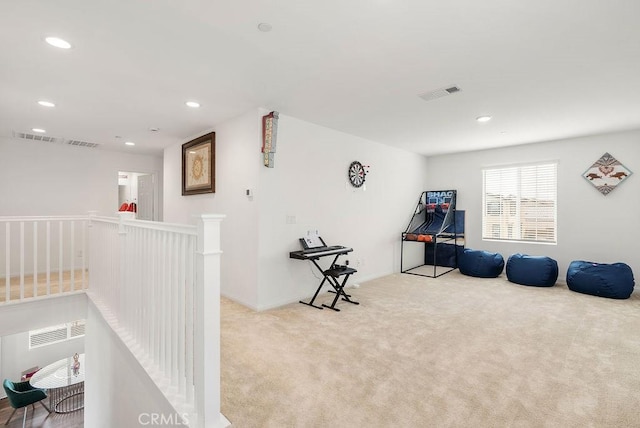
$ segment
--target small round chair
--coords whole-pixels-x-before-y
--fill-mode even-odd
[[[558,266],[557,261],[549,257],[543,256],[533,256],[517,253],[510,256],[506,264],[506,274],[509,281],[521,285],[543,287],[550,287],[555,284],[558,276]]]
[[[572,261],[569,266],[566,280],[568,288],[573,291],[585,294],[616,299],[626,299],[630,297],[635,285],[633,274],[631,269],[627,264],[623,263],[604,264],[578,260],[579,261]]]
[[[493,253],[481,250],[465,249],[459,258],[458,267],[462,274],[475,277],[490,278],[498,277],[502,272],[504,268],[504,258],[498,253]]]

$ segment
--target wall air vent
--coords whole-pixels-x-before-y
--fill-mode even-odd
[[[448,87],[435,90],[423,93],[418,95],[421,98],[426,101],[428,101],[446,96],[460,92],[462,90],[457,86],[453,85]]]

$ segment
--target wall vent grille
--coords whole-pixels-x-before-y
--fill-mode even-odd
[[[57,343],[63,341],[67,339],[67,330],[66,326],[61,326],[61,328],[46,331],[30,335],[30,348],[33,348],[50,344]]]
[[[29,331],[29,349],[61,342],[85,335],[85,330],[86,320],[78,320],[72,322],[51,326],[45,328]]]
[[[418,95],[421,98],[426,101],[428,101],[439,98],[457,93],[461,91],[461,88],[455,85],[423,93]]]

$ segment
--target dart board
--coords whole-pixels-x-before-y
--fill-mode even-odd
[[[354,187],[358,188],[362,186],[365,181],[366,173],[364,168],[362,164],[358,161],[353,161],[350,165],[348,171],[348,177],[350,182]]]

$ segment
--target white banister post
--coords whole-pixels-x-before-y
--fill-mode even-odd
[[[221,426],[222,417],[220,411],[220,257],[222,252],[220,248],[220,224],[225,215],[201,215],[198,220],[197,233],[195,303],[194,350],[194,379],[196,407],[198,416],[197,424],[198,428],[209,428]]]
[[[119,283],[117,287],[115,287],[117,295],[116,300],[117,305],[116,314],[119,326],[129,325],[130,321],[128,314],[127,306],[129,302],[126,297],[127,281],[127,241],[126,243],[127,234],[124,223],[125,220],[133,220],[133,212],[118,212],[119,222],[119,227],[118,231],[119,239],[119,275],[118,277]]]
[[[83,260],[88,260],[88,264],[87,267],[90,272],[97,272],[97,267],[95,263],[95,258],[90,256],[91,253],[94,252],[95,245],[94,244],[97,238],[94,230],[93,232],[93,225],[94,217],[96,217],[98,212],[94,210],[88,210],[88,219],[87,231],[88,246],[87,248],[88,254],[83,254]],[[94,285],[86,284],[85,287],[92,287],[92,291],[95,292],[99,287],[94,286],[97,282],[97,278],[93,277],[90,274],[88,283],[92,282],[92,277]]]

